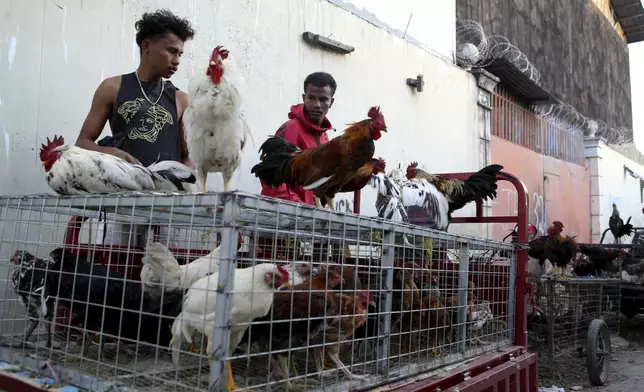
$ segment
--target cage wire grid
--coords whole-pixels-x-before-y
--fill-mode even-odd
[[[590,278],[579,278],[557,279],[537,279],[535,294],[536,303],[545,313],[540,317],[529,317],[529,347],[539,353],[540,380],[542,385],[562,385],[568,387],[587,382],[587,374],[585,357],[589,325],[596,318],[605,322],[611,335],[618,333],[619,328],[621,283],[619,279],[609,278],[594,279]]]
[[[214,384],[223,391],[229,362],[236,386],[242,389],[267,390],[293,389],[339,391],[369,388],[466,361],[511,345],[514,339],[514,285],[516,278],[516,250],[509,244],[435,231],[428,229],[236,192],[230,193],[61,197],[44,195],[0,198],[0,260],[5,295],[1,302],[0,359],[32,368],[48,365],[57,378],[89,390],[198,391]],[[23,343],[26,330],[33,319],[42,319],[28,342]],[[47,348],[47,329],[51,324],[52,346]],[[171,347],[171,339],[182,342]]]

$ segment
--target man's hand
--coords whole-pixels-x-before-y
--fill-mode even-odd
[[[132,164],[142,164],[138,160],[128,153],[124,151],[117,148],[112,147],[108,147],[103,149],[102,149],[101,153],[102,152],[118,157]]]

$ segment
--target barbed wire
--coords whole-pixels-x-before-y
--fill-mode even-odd
[[[475,68],[485,68],[498,59],[503,59],[509,62],[536,84],[541,86],[541,74],[522,51],[503,36],[499,35],[487,36],[481,24],[473,20],[456,20],[456,51],[455,55],[456,63],[459,67],[468,70]],[[600,120],[595,120],[583,115],[572,106],[565,103],[533,105],[533,109],[537,114],[570,131],[583,133],[585,136],[598,137],[604,140],[608,143],[617,144],[632,142],[633,138],[633,130],[623,127],[613,127]]]

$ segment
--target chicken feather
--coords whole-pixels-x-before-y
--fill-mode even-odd
[[[61,195],[72,195],[105,194],[132,191],[159,191],[163,192],[184,191],[184,183],[194,183],[196,179],[191,169],[181,163],[172,161],[165,161],[154,163],[147,168],[139,164],[131,164],[116,156],[69,145],[65,146],[63,137],[55,137],[53,141],[49,141],[41,147],[41,160],[47,173],[46,182],[55,192]]]

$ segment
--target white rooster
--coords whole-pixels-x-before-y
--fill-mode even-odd
[[[40,156],[41,162],[47,175],[46,180],[48,185],[57,193],[61,195],[79,195],[117,193],[127,191],[158,191],[162,192],[185,191],[184,183],[193,184],[197,181],[192,170],[179,162],[171,161],[162,161],[151,165],[147,168],[139,164],[131,164],[120,158],[115,156],[70,145],[65,146],[63,137],[55,136],[52,142],[47,137],[47,144],[41,145]]]
[[[194,162],[201,182],[201,191],[206,192],[206,180],[209,172],[221,172],[223,176],[224,191],[228,191],[230,181],[241,160],[241,153],[245,145],[247,136],[250,132],[241,108],[242,98],[240,90],[245,83],[244,78],[238,70],[233,60],[229,57],[229,52],[218,45],[214,50],[209,64],[205,72],[195,74],[189,81],[188,94],[190,103],[183,117],[189,155]]]
[[[232,318],[231,322],[229,352],[233,352],[243,337],[249,323],[258,318],[266,316],[270,310],[273,303],[273,293],[285,283],[288,287],[289,274],[282,266],[269,263],[263,263],[252,267],[237,269],[233,283],[234,291],[232,297]],[[172,326],[172,339],[170,343],[173,362],[178,365],[179,361],[179,351],[183,336],[190,341],[195,330],[205,335],[208,340],[206,354],[210,357],[212,353],[212,340],[217,300],[218,272],[195,282],[190,288],[183,302],[182,311],[177,317]],[[234,382],[232,370],[227,362],[227,391],[238,389]]]

